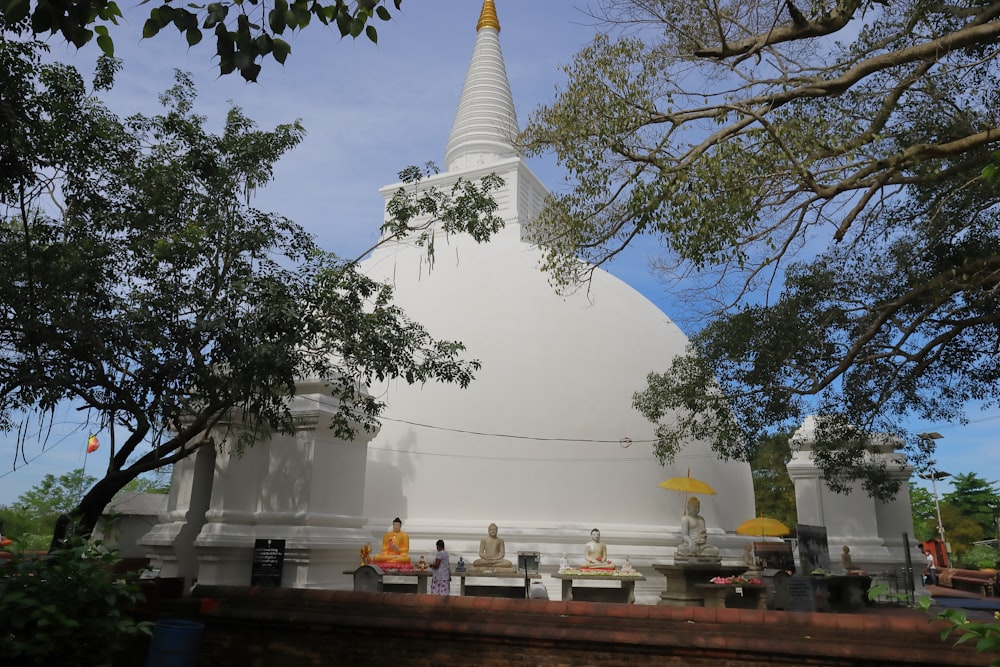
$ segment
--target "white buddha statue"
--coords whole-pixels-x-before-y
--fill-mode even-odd
[[[584,567],[590,568],[613,569],[611,562],[607,557],[606,545],[601,542],[600,530],[594,528],[591,532],[591,539],[585,546],[585,560]]]
[[[719,559],[720,553],[718,548],[707,543],[707,529],[705,520],[700,514],[700,501],[695,495],[688,499],[686,512],[681,521],[681,532],[682,540],[675,553],[675,558],[687,559],[696,558]]]

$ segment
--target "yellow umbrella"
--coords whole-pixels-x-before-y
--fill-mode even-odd
[[[775,536],[784,536],[790,534],[790,529],[778,520],[771,518],[760,516],[742,522],[736,529],[737,534],[746,535]]]
[[[690,477],[690,467],[685,477],[674,477],[661,482],[658,486],[665,489],[677,491],[685,493],[694,493],[708,495],[715,495],[716,491],[708,484],[700,480]]]

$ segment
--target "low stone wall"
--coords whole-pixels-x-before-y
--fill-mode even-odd
[[[477,597],[437,597],[428,595],[287,589],[198,588],[195,597],[176,607],[159,609],[160,617],[186,611],[206,624],[201,664],[264,667],[351,665],[360,667],[539,666],[610,667],[632,665],[692,667],[801,665],[821,666],[988,665],[990,658],[976,654],[972,646],[953,647],[939,638],[943,625],[914,610],[845,614],[614,604]]]

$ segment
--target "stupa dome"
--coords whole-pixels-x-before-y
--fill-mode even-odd
[[[632,394],[644,388],[648,372],[665,369],[673,357],[684,351],[688,339],[667,315],[626,283],[599,269],[588,287],[568,296],[558,295],[541,269],[542,252],[522,239],[522,229],[539,211],[547,191],[508,143],[516,134],[516,121],[500,49],[496,16],[479,23],[476,47],[448,144],[447,171],[421,184],[447,190],[458,177],[474,180],[492,172],[506,181],[497,199],[506,227],[494,240],[482,245],[465,236],[437,237],[433,267],[424,248],[405,240],[381,247],[360,266],[367,275],[395,286],[394,301],[436,337],[463,341],[467,358],[479,359],[483,366],[468,389],[450,385],[409,386],[400,382],[370,389],[388,404],[379,434],[369,444],[363,511],[374,532],[385,529],[392,517],[402,516],[411,534],[473,540],[492,521],[519,547],[567,551],[561,542],[584,542],[590,527],[600,527],[620,559],[629,548],[634,563],[641,552],[651,560],[667,552],[668,532],[676,533],[685,502],[681,495],[657,487],[666,478],[691,474],[715,487],[719,495],[702,498],[702,512],[712,529],[729,531],[754,514],[751,476],[746,463],[719,461],[704,443],[690,443],[670,466],[663,468],[651,453],[654,427],[631,406]],[[401,184],[382,189],[387,201]],[[492,0],[486,0],[484,11],[494,11]]]

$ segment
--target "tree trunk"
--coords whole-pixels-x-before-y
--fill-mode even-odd
[[[92,534],[101,515],[117,493],[138,475],[125,470],[110,473],[96,483],[84,496],[78,505],[71,513],[61,515],[57,521],[50,546],[50,552],[64,547],[71,538],[88,539]]]

